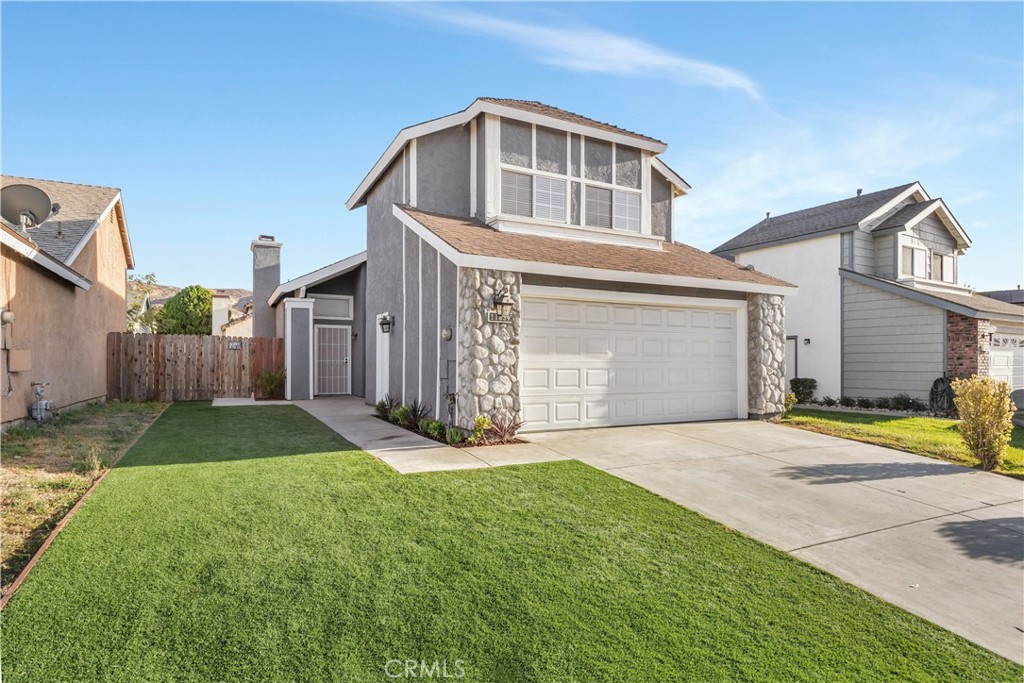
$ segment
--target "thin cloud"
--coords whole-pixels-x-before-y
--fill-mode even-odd
[[[450,10],[434,6],[415,6],[411,11],[435,20],[473,33],[492,37],[529,48],[537,61],[572,71],[627,76],[665,79],[682,86],[700,86],[738,89],[755,99],[761,99],[760,89],[748,76],[734,69],[687,58],[637,39],[592,28],[563,26],[555,28],[530,24],[472,12]]]

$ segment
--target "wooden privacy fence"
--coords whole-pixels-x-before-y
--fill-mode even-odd
[[[284,371],[284,339],[258,337],[252,338],[188,335],[139,334],[110,332],[107,341],[107,391],[109,399],[174,401],[209,400],[216,398],[245,398],[259,392],[256,380],[263,371]]]

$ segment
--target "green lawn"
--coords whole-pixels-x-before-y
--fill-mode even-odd
[[[1021,681],[1020,667],[797,560],[607,474],[573,461],[493,469],[403,476],[356,449],[296,407],[211,408],[206,404],[175,404],[160,418],[90,498],[30,575],[3,613],[4,681],[389,681],[384,665],[392,659],[447,660],[449,676],[464,670],[466,681],[631,681]]]
[[[969,453],[960,436],[956,420],[927,417],[909,417],[821,410],[794,409],[784,418],[783,423],[799,428],[840,437],[894,448],[925,456],[974,467],[978,466],[978,460]],[[1024,429],[1014,428],[1010,444],[999,472],[1024,479]]]

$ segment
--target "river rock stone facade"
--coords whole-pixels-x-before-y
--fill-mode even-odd
[[[783,297],[777,295],[749,294],[748,299],[748,407],[749,418],[774,421],[779,419],[784,411],[785,381],[785,337]]]
[[[462,268],[459,275],[458,298],[458,381],[460,389],[456,398],[456,420],[459,426],[470,429],[477,415],[517,418],[520,410],[518,371],[520,343],[521,274],[512,272]],[[487,313],[496,291],[507,290],[514,302],[512,322],[505,324],[488,322]]]

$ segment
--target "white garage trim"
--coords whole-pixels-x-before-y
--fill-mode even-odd
[[[746,300],[724,299],[714,299],[594,290],[574,288],[566,288],[525,285],[521,293],[524,298],[564,300],[677,308],[730,310],[735,317],[736,379],[736,417],[742,419],[748,418],[747,387],[747,304]],[[521,360],[519,370],[519,387],[524,387],[523,374],[524,364]],[[528,329],[528,322],[522,321],[521,334]]]

